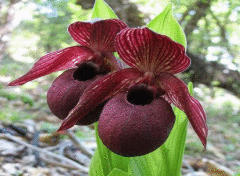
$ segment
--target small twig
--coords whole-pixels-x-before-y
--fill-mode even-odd
[[[53,150],[57,150],[57,149],[62,147],[66,145],[67,147],[66,142],[62,142],[58,144],[57,145],[48,147],[44,147],[43,149],[51,151]]]
[[[27,131],[20,127],[18,127],[12,124],[11,123],[8,127],[12,129],[19,134],[24,137],[27,135]]]
[[[81,152],[85,154],[89,157],[91,158],[93,156],[93,152],[85,147],[85,146],[82,145],[80,141],[79,143],[79,141],[74,134],[74,133],[68,130],[66,130],[66,134],[72,141]]]
[[[55,146],[45,147],[42,149],[50,151],[58,149],[60,147],[61,143]]]
[[[15,137],[8,134],[0,134],[0,138],[7,138],[18,143],[23,145],[34,150],[39,152],[40,153],[44,153],[44,154],[55,158],[66,162],[70,164],[73,168],[78,169],[84,172],[84,173],[88,173],[89,169],[89,168],[83,166],[67,158],[56,154],[48,151],[44,149],[42,149],[38,147],[32,146],[32,145],[20,140]]]
[[[44,155],[40,155],[41,160],[42,160],[46,163],[51,164],[57,166],[58,166],[68,169],[79,169],[77,168],[76,167],[69,164],[58,162],[49,158]]]
[[[39,145],[39,133],[40,132],[36,131],[33,136],[33,139],[31,141],[31,145],[35,146],[36,147],[40,146]],[[42,166],[43,165],[42,161],[41,161],[39,156],[39,152],[35,150],[34,152],[33,150],[33,153],[35,157],[35,161],[34,166],[38,166],[38,165]]]
[[[195,174],[195,170],[193,168],[189,163],[184,160],[183,161],[183,162],[187,167],[193,175],[191,176],[197,176]]]

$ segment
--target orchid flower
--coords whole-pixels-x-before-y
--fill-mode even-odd
[[[205,113],[199,101],[190,95],[184,82],[173,75],[184,71],[190,64],[190,60],[186,54],[184,47],[180,44],[175,42],[165,35],[157,34],[146,27],[144,28],[128,28],[124,29],[116,36],[115,43],[116,50],[120,57],[130,68],[126,68],[109,74],[103,77],[92,84],[85,90],[76,106],[70,112],[63,122],[58,131],[64,130],[73,126],[87,114],[100,104],[106,101],[108,101],[104,107],[99,120],[99,135],[105,145],[112,151],[123,156],[137,156],[146,154],[153,151],[165,142],[172,128],[175,121],[175,116],[170,105],[171,103],[185,112],[193,128],[200,139],[204,147],[206,147],[206,140],[208,132]]]
[[[36,62],[31,70],[21,77],[9,83],[9,86],[13,86],[25,84],[27,82],[48,74],[62,70],[66,70],[54,81],[47,95],[48,104],[51,110],[58,118],[63,119],[67,116],[70,110],[73,109],[78,102],[80,97],[85,89],[95,81],[109,72],[119,70],[120,66],[113,54],[115,51],[114,41],[117,33],[122,29],[127,27],[125,23],[117,19],[110,19],[106,20],[95,20],[91,22],[81,22],[79,21],[72,24],[68,27],[68,31],[71,36],[79,45],[70,47],[50,53],[42,57]],[[88,114],[86,114],[86,118],[78,122],[78,124],[90,124],[98,120],[103,104],[102,104]]]

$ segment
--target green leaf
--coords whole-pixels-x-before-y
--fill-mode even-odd
[[[91,161],[89,173],[89,176],[105,176],[103,172],[102,166],[100,158],[98,148],[95,152],[93,157]]]
[[[188,84],[188,89],[190,94],[193,95],[193,84],[194,83],[190,82]]]
[[[102,169],[104,174],[104,176],[107,176],[113,169],[111,165],[111,157],[110,152],[103,144],[98,135],[98,123],[95,123],[95,131],[97,146],[98,148],[99,158],[101,162]]]
[[[129,175],[132,176],[145,176],[145,175],[149,176],[153,176],[152,171],[152,167],[151,162],[149,162],[147,158],[145,157],[147,156],[141,156],[139,157],[134,157],[130,159],[129,168]]]
[[[34,102],[34,101],[31,96],[30,96],[26,94],[23,95],[9,92],[9,91],[2,89],[0,89],[0,97],[4,97],[8,99],[8,100],[12,100],[21,99],[22,102],[26,104],[30,104],[28,105],[33,106]]]
[[[92,161],[91,166],[94,167],[94,162],[96,165],[96,162],[100,161],[101,165],[101,168],[104,176],[106,176],[109,174],[116,168],[123,171],[124,172],[128,173],[128,167],[130,159],[131,158],[125,157],[123,157],[112,152],[106,147],[104,145],[99,137],[98,132],[98,125],[99,124],[95,123],[95,130],[96,140],[98,148],[97,150],[98,154],[95,152],[94,156],[97,155],[96,157],[92,159]],[[92,170],[91,168],[90,171]],[[100,170],[99,172],[101,172]]]
[[[147,27],[160,34],[165,35],[171,38],[172,40],[181,44],[186,48],[187,44],[185,35],[181,27],[174,17],[172,13],[172,4],[170,3],[162,12],[151,21],[148,23]]]
[[[92,11],[91,18],[92,19],[97,18],[106,19],[117,18],[115,19],[119,18],[117,16],[111,8],[112,7],[108,7],[110,6],[102,0],[96,0]]]
[[[108,176],[128,176],[128,173],[125,172],[119,169],[115,168],[113,170]]]
[[[117,168],[122,170],[123,171],[128,172],[128,168],[130,160],[130,158],[121,156],[114,153],[109,150],[111,154],[111,163],[113,168]]]
[[[31,107],[32,105],[33,107],[34,101],[30,96],[26,95],[23,95],[20,97],[23,103],[24,102],[25,104],[29,104]]]

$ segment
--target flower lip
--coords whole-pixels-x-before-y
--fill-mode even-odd
[[[156,95],[154,92],[152,87],[148,86],[145,84],[138,84],[130,87],[127,94],[127,101],[132,104],[135,105],[139,105],[143,106],[151,103],[154,99]]]
[[[73,68],[75,69],[70,69],[64,72],[59,76],[57,77],[48,91],[47,96],[47,102],[50,109],[55,116],[62,120],[66,118],[70,111],[75,107],[79,100],[82,94],[87,88],[89,86],[95,82],[99,79],[100,79],[105,75],[96,75],[93,79],[89,80],[83,81],[74,80],[73,75],[77,68]],[[104,106],[105,102],[103,102],[93,109],[88,113],[80,120],[75,124],[79,125],[88,125],[98,121],[99,117]]]
[[[86,90],[81,97],[77,105],[72,110],[64,120],[61,126],[58,130],[59,131],[65,130],[70,128],[74,125],[80,120],[95,107],[99,105],[101,103],[110,99],[120,92],[126,91],[126,90],[132,83],[136,82],[137,78],[141,77],[142,76],[142,72],[138,71],[137,69],[129,68],[125,69],[114,72],[105,76],[101,79],[96,82],[86,89]]]
[[[149,104],[145,106],[135,106],[126,101],[127,92],[122,92],[115,96],[114,98],[110,99],[104,107],[99,120],[99,129],[98,127],[99,136],[104,144],[113,152],[122,156],[129,157],[139,156],[147,154],[154,151],[159,147],[166,141],[173,126],[175,121],[175,115],[170,105],[162,98],[156,98]]]
[[[94,62],[88,61],[86,62],[85,62],[78,64],[78,68],[77,69],[73,74],[73,76],[74,80],[83,81],[90,80],[94,78],[99,72],[100,69],[98,65],[93,63]]]

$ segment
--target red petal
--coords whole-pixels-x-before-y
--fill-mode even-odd
[[[186,56],[184,47],[181,45],[173,41],[167,36],[158,34],[145,27],[146,28],[128,29],[124,29],[117,35],[115,45],[116,45],[116,49],[120,57],[130,66],[141,70],[146,72],[147,71],[154,72],[155,74],[161,72],[165,72],[173,74],[179,73],[185,70],[190,64],[190,59]]]
[[[160,73],[157,78],[159,82],[159,87],[165,91],[166,93],[167,98],[177,107],[185,112],[192,126],[199,137],[201,141],[205,148],[206,148],[206,140],[208,132],[208,130],[206,122],[206,116],[204,111],[201,105],[198,100],[197,100],[189,94],[188,89],[184,82],[172,75],[167,73]]]
[[[142,76],[142,73],[135,69],[129,68],[130,69],[126,69],[118,71],[104,77],[95,83],[90,86],[83,94],[80,99],[80,100],[73,110],[69,113],[68,117],[64,120],[61,126],[58,131],[66,130],[66,129],[70,128],[76,124],[78,120],[81,120],[84,116],[86,114],[102,102],[103,102],[111,98],[118,93],[123,91],[126,88],[139,77]]]
[[[92,23],[86,22],[82,22],[78,21],[80,22],[76,22],[72,24],[68,27],[68,31],[72,38],[78,43],[83,46],[88,46],[89,48],[90,44],[90,40],[92,31]]]
[[[66,69],[75,67],[76,63],[80,62],[81,61],[86,60],[93,57],[94,54],[93,51],[86,47],[78,46],[73,46],[75,47],[71,47],[56,51],[48,54],[40,58],[40,60],[36,62],[31,70],[21,77],[15,80],[8,84],[8,86],[12,86],[21,85],[25,83],[40,77],[43,76],[47,75],[54,72]]]
[[[68,29],[69,32],[73,39],[77,42],[83,46],[86,46],[91,48],[95,51],[106,52],[113,52],[115,51],[114,42],[115,37],[118,32],[123,29],[127,27],[126,24],[121,21],[117,19],[109,19],[107,20],[101,20],[94,23],[86,22],[76,22],[70,25]]]

